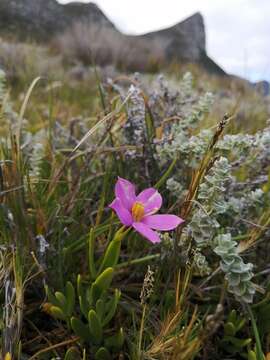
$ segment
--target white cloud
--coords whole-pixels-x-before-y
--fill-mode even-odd
[[[247,77],[253,80],[267,79],[270,80],[270,48],[269,44],[270,24],[266,15],[270,13],[270,0],[223,0],[219,1],[213,0],[191,0],[187,1],[173,0],[136,0],[96,0],[95,2],[116,25],[122,32],[133,34],[139,34],[170,26],[182,20],[197,11],[200,11],[203,15],[205,20],[207,35],[207,45],[209,55],[228,72]],[[67,0],[58,1],[65,3],[70,2]],[[90,2],[86,0],[83,2]]]

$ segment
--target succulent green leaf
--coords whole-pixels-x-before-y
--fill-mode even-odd
[[[51,315],[57,319],[65,321],[66,319],[66,317],[62,309],[56,306],[51,306],[50,311]]]
[[[247,346],[248,345],[252,342],[252,339],[251,338],[245,339],[239,339],[234,337],[228,336],[229,337],[225,337],[227,341],[228,339],[234,346],[240,350],[241,349]]]
[[[246,323],[246,319],[244,318],[239,318],[236,325],[236,330],[237,332],[241,330],[244,326]]]
[[[78,350],[74,347],[72,347],[68,349],[65,355],[64,360],[79,360],[80,358]]]
[[[93,227],[90,231],[89,239],[88,256],[88,263],[90,278],[94,280],[95,278],[96,280],[97,272],[95,264],[94,255],[95,237],[94,230]]]
[[[80,337],[81,340],[89,343],[91,341],[91,337],[89,329],[87,325],[86,325],[80,320],[74,317],[72,317],[71,320],[71,327],[75,334]]]
[[[79,301],[80,307],[82,313],[85,317],[87,319],[90,306],[90,305],[87,299],[86,293],[83,289],[81,275],[78,275],[77,280],[77,289]]]
[[[230,336],[234,336],[236,333],[236,329],[234,324],[230,322],[227,322],[224,326],[224,331],[225,335]]]
[[[249,350],[248,353],[248,360],[257,360],[257,358],[256,354],[253,350]]]
[[[95,360],[111,360],[112,358],[109,352],[106,348],[102,347],[100,348],[99,348],[95,355]]]
[[[110,268],[106,268],[98,277],[95,282],[95,283],[101,291],[106,291],[110,287],[113,277],[113,275],[114,271],[112,267],[108,267]]]
[[[116,237],[118,238],[113,239],[109,244],[104,255],[104,257],[99,269],[99,275],[105,269],[109,267],[114,267],[118,262],[120,252],[121,244],[121,237]]]
[[[113,278],[113,274],[114,272],[113,268],[107,268],[97,277],[96,281],[92,284],[90,289],[89,300],[90,304],[94,305],[104,292],[107,291],[111,284]]]
[[[61,303],[57,300],[47,285],[45,287],[45,291],[49,302],[54,305],[56,306],[61,307]]]
[[[107,311],[108,311],[102,323],[103,326],[107,325],[111,320],[114,317],[117,307],[121,294],[121,293],[117,288],[114,293],[114,295],[112,299],[106,304]]]
[[[55,297],[59,302],[61,304],[61,308],[64,310],[66,310],[67,302],[67,300],[65,296],[62,292],[57,291],[56,293],[55,291]]]
[[[98,300],[102,293],[102,292],[98,286],[97,287],[96,283],[92,283],[92,285],[91,285],[88,297],[88,299],[90,306],[94,306]],[[89,312],[89,309],[88,310]]]
[[[104,315],[105,309],[105,304],[103,299],[98,299],[96,303],[96,311],[98,316],[101,321],[102,321]]]
[[[80,309],[82,313],[85,317],[86,319],[87,317],[90,306],[85,296],[81,297],[80,295],[79,298]]]
[[[101,344],[103,336],[103,332],[101,323],[98,317],[96,312],[92,309],[91,311],[90,309],[88,316],[88,320],[90,332],[92,336],[94,343],[98,345],[99,344]]]
[[[114,335],[110,337],[105,340],[105,346],[114,350],[119,350],[123,347],[124,339],[124,333],[123,328],[120,328],[118,332]]]
[[[234,308],[230,313],[228,317],[228,322],[230,322],[234,324],[235,324],[237,320],[237,316],[236,311]]]
[[[80,273],[77,277],[77,291],[79,296],[82,296],[84,293],[82,283],[82,279]]]
[[[71,282],[67,282],[66,287],[66,300],[67,304],[66,309],[67,315],[70,317],[72,314],[74,310],[75,302],[75,290]]]

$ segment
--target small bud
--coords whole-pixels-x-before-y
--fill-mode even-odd
[[[54,306],[50,303],[47,302],[43,304],[42,307],[42,311],[48,314],[51,314],[51,307]]]

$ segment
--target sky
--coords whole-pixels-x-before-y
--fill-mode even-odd
[[[140,34],[151,31],[157,30],[171,26],[181,21],[195,12],[200,11],[203,15],[206,27],[207,43],[207,47],[208,55],[214,59],[225,71],[248,79],[252,81],[266,80],[270,81],[270,0],[96,0],[94,1],[116,26],[118,29],[127,34]],[[71,2],[68,0],[58,0],[63,3]],[[90,2],[86,0],[80,0],[83,2]]]

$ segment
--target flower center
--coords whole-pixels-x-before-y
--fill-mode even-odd
[[[134,221],[137,222],[138,222],[143,218],[144,214],[144,206],[143,204],[139,202],[135,202],[132,207],[132,216]]]

